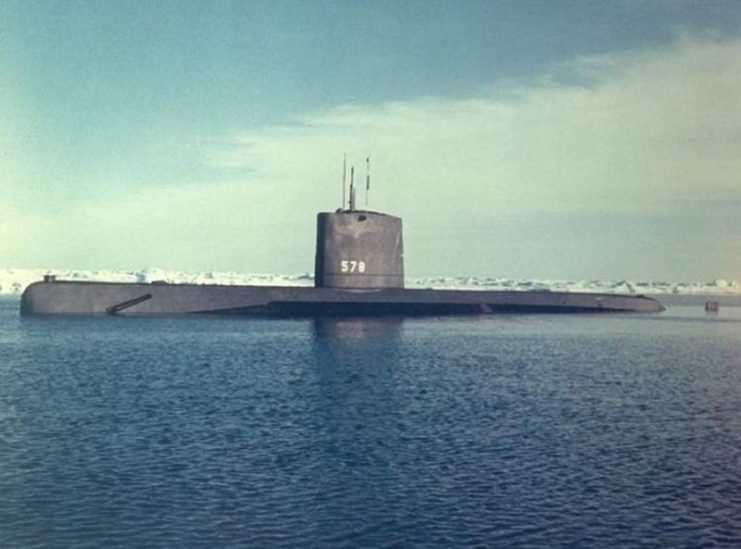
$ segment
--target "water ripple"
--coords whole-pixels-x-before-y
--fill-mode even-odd
[[[23,322],[0,308],[0,545],[4,547],[113,546],[482,546],[738,546],[741,542],[741,398],[741,356],[735,324],[701,321],[688,333],[686,323],[647,321],[640,317],[504,317],[485,320],[331,321],[267,321],[139,319],[63,319]]]

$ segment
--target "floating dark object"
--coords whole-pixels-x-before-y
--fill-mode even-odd
[[[709,313],[715,313],[719,312],[719,303],[716,301],[706,301],[705,306],[705,311]]]
[[[196,285],[192,284],[132,283],[61,281],[48,277],[27,287],[21,298],[21,315],[81,314],[150,315],[173,315],[202,313],[278,317],[389,315],[404,316],[435,315],[464,315],[506,312],[568,313],[577,312],[659,312],[665,309],[657,300],[648,297],[628,295],[558,292],[484,291],[404,289],[402,219],[387,214],[355,208],[355,189],[351,180],[348,206],[331,213],[318,213],[314,287]],[[366,201],[370,181],[368,176],[366,183]]]

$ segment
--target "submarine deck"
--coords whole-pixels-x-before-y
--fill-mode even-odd
[[[528,313],[661,312],[665,308],[656,300],[646,296],[539,291],[496,291],[416,289],[381,289],[367,290],[303,287],[265,286],[238,286],[144,283],[120,283],[57,280],[34,283],[27,287],[21,298],[21,315],[148,315],[225,314],[265,317],[356,316],[380,316],[387,315],[410,316],[465,315],[516,312]]]

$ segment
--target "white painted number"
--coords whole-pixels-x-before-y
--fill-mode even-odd
[[[364,261],[352,260],[341,260],[341,273],[364,273],[366,269],[366,265]]]

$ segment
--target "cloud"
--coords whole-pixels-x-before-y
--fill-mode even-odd
[[[662,248],[677,249],[669,240],[709,232],[702,220],[714,211],[729,215],[708,256],[699,248],[695,255],[728,276],[741,276],[741,268],[731,248],[741,230],[727,204],[741,204],[741,41],[683,37],[672,46],[656,50],[577,59],[558,66],[537,81],[493,86],[490,94],[472,99],[430,98],[378,105],[342,105],[327,111],[311,113],[292,124],[234,133],[203,149],[203,161],[218,183],[195,179],[179,188],[153,188],[114,202],[79,203],[63,217],[32,220],[50,232],[35,243],[34,255],[56,248],[60,257],[125,261],[185,269],[288,270],[292,272],[311,269],[314,212],[339,207],[342,152],[346,152],[363,179],[366,154],[372,157],[371,207],[403,215],[407,228],[408,267],[420,274],[432,273],[442,264],[449,273],[453,257],[458,274],[530,272],[532,276],[594,275],[606,261],[591,252],[611,247],[619,256],[610,258],[609,267],[647,276],[683,272],[688,250],[659,256]],[[639,253],[622,241],[620,223],[641,219],[631,238],[654,243]],[[559,246],[570,238],[568,264],[559,269]],[[78,250],[59,236],[61,227],[81,245]],[[575,234],[586,219],[593,234]],[[546,264],[549,272],[531,271]]]
[[[592,210],[597,206],[612,210],[677,212],[711,196],[724,197],[737,190],[741,155],[735,154],[741,141],[741,41],[698,42],[684,37],[674,48],[628,55],[582,58],[556,69],[538,84],[519,88],[512,86],[504,99],[453,100],[438,98],[375,106],[345,106],[306,117],[296,125],[245,133],[234,138],[230,150],[214,161],[218,164],[250,168],[265,179],[292,179],[295,185],[326,168],[328,156],[334,160],[346,149],[360,163],[368,151],[377,159],[379,189],[394,187],[389,203],[410,210],[414,198],[427,190],[439,193],[438,208],[454,197],[485,211],[539,211]],[[583,76],[586,84],[543,84],[566,72]]]

